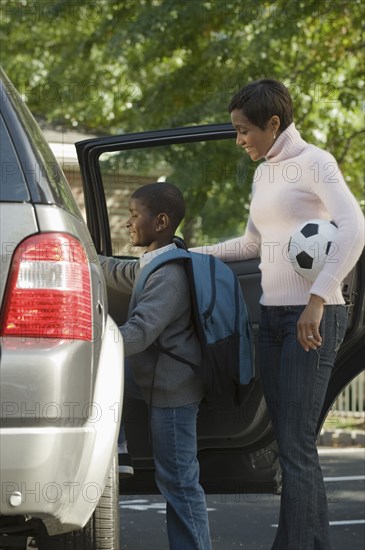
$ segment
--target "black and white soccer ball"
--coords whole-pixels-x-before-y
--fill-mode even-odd
[[[314,281],[322,269],[325,263],[330,261],[334,261],[334,254],[336,246],[334,241],[337,229],[336,224],[332,221],[316,219],[312,219],[302,224],[295,230],[290,239],[288,246],[288,257],[294,270],[299,274],[310,281]]]

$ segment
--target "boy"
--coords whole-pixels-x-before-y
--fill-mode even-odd
[[[134,246],[146,247],[146,251],[140,260],[122,260],[100,257],[107,285],[131,294],[131,298],[127,322],[120,329],[123,337],[125,351],[134,380],[146,402],[151,405],[150,417],[156,484],[167,502],[167,529],[171,550],[210,550],[211,546],[205,496],[199,481],[199,465],[197,459],[196,421],[199,404],[204,394],[202,384],[190,367],[159,352],[153,344],[156,340],[163,347],[195,363],[200,360],[201,351],[191,320],[189,285],[183,264],[178,261],[163,265],[150,275],[137,301],[133,293],[133,287],[141,269],[155,256],[175,247],[172,239],[185,214],[185,206],[183,196],[178,188],[166,182],[158,182],[141,187],[131,195],[129,207],[130,217],[126,225]]]

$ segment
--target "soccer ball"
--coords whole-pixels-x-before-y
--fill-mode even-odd
[[[333,254],[335,245],[333,243],[337,228],[336,224],[331,221],[316,219],[312,219],[300,225],[291,236],[288,246],[288,257],[294,270],[299,274],[310,281],[314,281],[320,272],[326,262],[330,261],[330,253]]]

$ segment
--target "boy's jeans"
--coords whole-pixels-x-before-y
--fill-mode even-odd
[[[197,459],[196,421],[199,403],[173,408],[152,407],[151,416],[151,429],[153,450],[156,472],[156,482],[161,494],[166,498],[167,528],[171,550],[210,550],[211,546],[210,539],[208,517],[204,492],[199,483],[199,465]]]
[[[158,407],[153,406],[150,415],[150,426],[155,467],[155,477],[158,488],[166,500],[167,527],[169,542],[171,550],[210,550],[211,546],[207,508],[204,492],[199,482],[199,464],[197,458],[197,445],[196,422],[199,403],[194,403],[189,405],[172,408]],[[129,398],[142,398],[128,367],[126,367],[126,392]]]
[[[279,524],[272,550],[330,550],[330,545],[327,503],[323,479],[316,447],[316,429],[337,351],[343,339],[346,328],[346,307],[341,305],[329,305],[324,307],[324,313],[320,328],[323,344],[316,350],[306,352],[300,346],[296,338],[297,322],[305,306],[262,306],[262,315],[259,336],[260,369],[265,397],[279,446],[279,459],[282,467],[283,483]]]

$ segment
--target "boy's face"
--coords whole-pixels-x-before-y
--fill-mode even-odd
[[[139,247],[147,247],[148,250],[153,250],[158,247],[159,234],[158,227],[159,226],[158,217],[152,215],[148,208],[138,199],[131,199],[129,203],[130,218],[128,220],[126,225],[130,235],[132,244]]]

